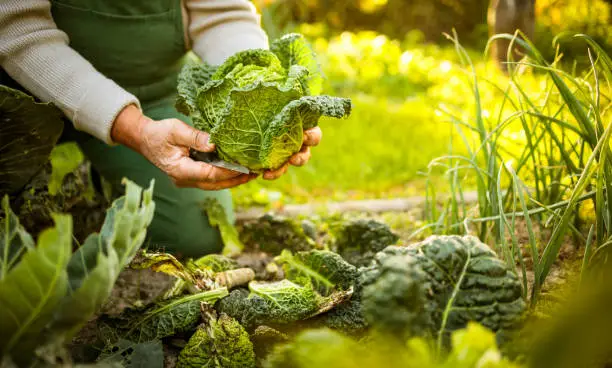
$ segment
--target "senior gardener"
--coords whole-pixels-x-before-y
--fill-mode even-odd
[[[214,146],[208,143],[208,135],[193,128],[188,118],[176,112],[174,107],[177,77],[189,49],[209,64],[218,65],[235,52],[257,48],[268,48],[268,41],[252,4],[247,0],[3,0],[0,4],[0,65],[11,78],[40,99],[57,105],[74,124],[76,140],[97,171],[118,188],[123,177],[127,177],[142,186],[147,186],[151,179],[155,179],[156,212],[149,231],[151,245],[193,257],[221,250],[221,240],[218,231],[210,227],[200,204],[208,197],[216,197],[233,217],[231,195],[228,189],[252,180],[254,176],[215,167],[189,159],[189,147],[203,152],[214,150]],[[279,170],[263,173],[263,179],[274,179],[285,173],[288,164],[299,166],[307,162],[310,156],[309,146],[317,145],[322,135],[318,127],[306,132],[303,149]]]

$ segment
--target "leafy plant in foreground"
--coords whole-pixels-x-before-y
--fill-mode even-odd
[[[418,267],[416,259],[403,255],[397,255],[386,258],[381,261],[377,274],[376,281],[364,288],[362,296],[362,308],[364,317],[374,331],[396,337],[402,341],[415,336],[428,336],[433,328],[432,323],[432,316],[428,311],[427,290],[422,286],[427,282],[427,275]]]
[[[244,165],[253,172],[261,172],[266,169],[277,169],[302,148],[303,130],[316,127],[321,116],[340,118],[350,115],[351,100],[326,96],[314,96],[320,92],[320,76],[314,54],[300,34],[289,34],[273,42],[269,51],[261,49],[242,51],[232,56],[217,68],[204,64],[188,64],[179,76],[177,110],[192,117],[195,127],[210,133],[211,142],[215,143],[220,157],[224,160]]]
[[[475,321],[496,332],[500,338],[518,327],[527,308],[522,295],[522,288],[517,276],[489,247],[472,236],[431,236],[423,241],[407,247],[391,246],[376,255],[376,264],[370,272],[375,282],[365,287],[379,290],[364,291],[364,298],[368,295],[375,296],[382,288],[380,276],[387,258],[402,255],[412,258],[406,267],[412,262],[425,276],[419,284],[424,288],[426,299],[424,311],[432,322],[431,334],[437,338],[439,349],[445,345],[451,332],[464,327],[470,321]],[[411,277],[405,277],[403,282],[411,282]],[[379,300],[384,302],[385,298]]]
[[[0,324],[0,355],[12,357],[18,364],[25,364],[35,358],[34,351],[38,346],[47,345],[60,346],[71,339],[108,298],[120,271],[130,262],[145,239],[147,227],[153,218],[154,204],[152,198],[153,184],[145,191],[132,182],[126,180],[126,194],[115,201],[109,210],[100,233],[91,234],[77,252],[72,253],[72,221],[68,215],[55,215],[56,226],[40,234],[36,247],[31,238],[20,226],[9,206],[7,196],[3,201],[5,217],[0,228],[0,263],[2,267],[0,271]]]
[[[478,324],[469,323],[465,328],[452,332],[453,348],[444,356],[439,356],[430,340],[422,338],[414,338],[399,344],[393,339],[386,339],[383,334],[357,341],[329,329],[315,329],[302,332],[291,342],[276,346],[264,363],[265,368],[299,368],[322,367],[349,368],[376,367],[380,366],[406,368],[518,368],[518,366],[502,357],[495,344],[494,334]]]

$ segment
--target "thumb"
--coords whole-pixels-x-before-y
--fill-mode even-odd
[[[183,146],[192,148],[201,152],[211,152],[215,150],[215,145],[209,142],[209,134],[192,127],[177,119],[177,124],[174,124],[169,137],[172,143]]]

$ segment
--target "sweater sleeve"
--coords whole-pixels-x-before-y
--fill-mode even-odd
[[[68,36],[56,27],[51,15],[49,0],[2,0],[0,4],[0,66],[15,80],[34,95],[43,101],[53,103],[60,108],[73,123],[77,129],[88,133],[109,144],[113,144],[110,135],[112,124],[120,111],[129,104],[140,105],[136,97],[126,91],[114,82],[100,73],[86,60],[68,45]]]
[[[220,64],[228,57],[239,51],[259,48],[268,49],[268,37],[260,26],[260,18],[250,0],[185,0],[188,22],[188,32],[194,53],[207,62],[214,65]]]

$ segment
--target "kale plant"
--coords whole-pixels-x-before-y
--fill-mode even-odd
[[[432,236],[419,243],[405,247],[391,246],[378,253],[372,266],[363,273],[363,298],[377,298],[384,302],[384,297],[379,296],[388,262],[396,256],[408,256],[413,260],[405,265],[413,264],[423,274],[421,286],[427,299],[424,306],[432,327],[431,334],[437,337],[439,345],[447,345],[452,331],[463,328],[471,321],[477,322],[502,336],[506,332],[517,328],[523,317],[526,307],[522,294],[522,288],[517,276],[505,263],[498,258],[495,252],[477,238],[472,236]],[[413,272],[411,276],[404,278],[406,283],[421,276]]]
[[[362,296],[362,310],[365,318],[374,330],[395,336],[401,340],[406,340],[411,337],[427,334],[432,328],[430,316],[426,307],[427,303],[426,289],[421,286],[427,282],[425,273],[415,265],[416,261],[408,256],[397,255],[385,259],[380,265],[377,278],[373,283],[364,288]]]
[[[330,246],[332,250],[338,253],[346,260],[350,263],[356,266],[367,266],[371,261],[377,252],[382,251],[385,247],[396,244],[399,238],[389,227],[387,224],[370,219],[355,219],[347,221],[343,220],[332,223],[330,228],[333,239]]]
[[[181,352],[178,359],[177,368],[198,368],[202,367],[219,368],[256,368],[256,359],[253,346],[245,329],[234,319],[224,314],[217,316],[214,310],[205,308],[203,312],[204,321],[197,329]]]
[[[240,240],[250,249],[261,251],[274,255],[280,254],[283,250],[287,249],[293,251],[306,251],[314,248],[316,244],[313,238],[308,234],[309,226],[308,222],[299,223],[295,220],[291,218],[283,216],[270,214],[266,214],[253,221],[249,221],[242,224],[240,231]]]
[[[273,42],[270,50],[256,49],[239,52],[230,57],[218,68],[205,64],[187,64],[179,76],[177,110],[191,117],[196,128],[210,133],[211,142],[216,144],[217,151],[221,159],[242,165],[257,173],[269,169],[277,169],[302,148],[304,130],[317,126],[321,116],[340,118],[350,115],[351,103],[348,99],[320,95],[320,75],[314,54],[300,34],[289,34]]]

